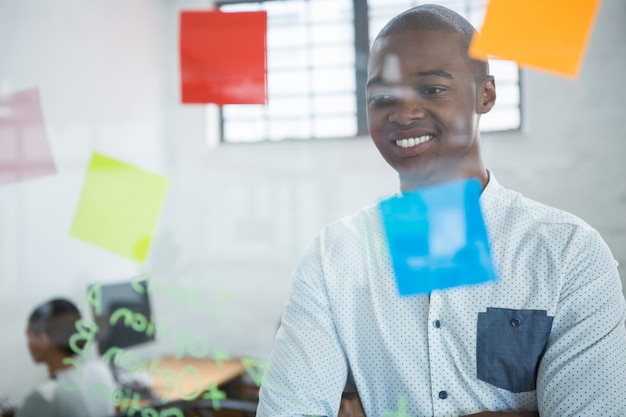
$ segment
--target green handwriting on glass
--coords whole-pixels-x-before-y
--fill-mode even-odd
[[[113,404],[119,412],[126,413],[127,416],[136,416],[138,412],[141,417],[184,417],[183,411],[175,407],[169,407],[158,410],[153,407],[145,407],[141,405],[139,393],[131,391],[129,388],[124,391],[118,389],[112,391],[106,384],[97,383],[89,386],[86,392],[89,394],[95,391],[99,393],[103,398],[107,399],[112,398]],[[82,369],[80,363],[73,358],[65,358],[62,363],[75,367],[79,377],[79,383],[72,386],[63,383],[61,387],[69,391],[75,391],[80,387],[82,378]]]
[[[200,398],[212,401],[215,410],[220,410],[220,401],[226,399],[226,394],[213,383],[206,384],[202,381],[201,374],[195,366],[186,365],[177,373],[171,370],[158,368],[159,361],[142,359],[138,354],[118,347],[110,347],[101,357],[106,364],[112,362],[115,366],[131,372],[146,371],[153,377],[158,377],[165,387],[161,394],[161,400],[165,401],[171,397],[176,387],[186,386],[189,392],[179,393],[180,398],[187,400]],[[112,326],[122,325],[134,331],[151,336],[158,334],[159,338],[170,337],[176,347],[175,359],[179,359],[188,354],[197,358],[211,357],[218,365],[231,359],[226,352],[218,348],[212,349],[206,335],[200,333],[190,334],[179,331],[171,331],[163,325],[155,326],[153,318],[126,308],[117,308],[108,319],[108,324]],[[146,281],[144,276],[138,276],[131,281],[132,288],[139,294],[156,292],[174,299],[195,310],[202,311],[220,319],[225,319],[219,310],[206,308],[206,300],[200,298],[197,291],[188,291],[183,288],[173,288],[171,284],[164,281],[154,280]],[[113,400],[118,409],[130,416],[138,410],[142,417],[155,417],[178,416],[181,411],[175,408],[158,410],[148,407],[140,407],[139,394],[128,390],[126,393],[117,390],[112,393],[102,393],[102,395],[113,395]],[[76,332],[70,338],[70,348],[79,356],[83,356],[96,339],[100,329],[95,323],[87,323],[79,319],[75,324]],[[244,357],[241,361],[244,368],[256,385],[260,387],[267,362]],[[102,316],[102,285],[98,283],[90,286],[85,300],[87,304],[91,305],[96,316]],[[234,298],[234,293],[219,288],[219,303],[208,303],[209,305],[222,304],[226,300]],[[67,363],[78,368],[79,362],[73,359]],[[77,390],[77,386],[63,387],[69,390]],[[107,390],[107,387],[101,386],[93,389]]]
[[[186,307],[198,312],[207,314],[212,317],[224,321],[228,320],[222,310],[225,303],[236,298],[236,294],[228,289],[216,287],[217,296],[210,302],[196,289],[187,289],[182,286],[174,284],[163,279],[153,278],[147,279],[144,275],[140,275],[131,279],[131,287],[139,294],[147,294],[145,293],[158,294],[161,296],[180,303]],[[89,286],[85,302],[92,307],[96,316],[102,315],[102,283],[97,283]]]

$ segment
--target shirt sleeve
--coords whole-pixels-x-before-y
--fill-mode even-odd
[[[337,416],[342,392],[346,382],[348,370],[347,361],[336,332],[326,291],[321,251],[321,240],[319,235],[295,271],[289,299],[261,387],[257,417],[316,416]]]
[[[537,383],[537,398],[541,417],[590,416],[626,416],[626,306],[617,269],[617,264],[608,248],[597,232],[587,230],[574,233],[567,259],[562,287],[551,336],[539,369]]]

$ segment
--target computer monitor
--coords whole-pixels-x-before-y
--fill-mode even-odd
[[[143,277],[138,277],[126,282],[107,284],[92,284],[89,288],[89,294],[97,294],[98,302],[91,304],[95,322],[99,328],[97,339],[98,351],[100,355],[104,355],[111,347],[124,348],[147,343],[155,340],[155,331],[150,303],[147,278]]]

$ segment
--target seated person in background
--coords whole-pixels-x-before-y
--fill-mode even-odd
[[[33,310],[29,318],[27,330],[28,347],[34,363],[46,363],[50,379],[40,385],[30,393],[16,413],[16,417],[103,417],[115,414],[112,394],[115,390],[115,384],[110,370],[104,363],[97,361],[90,361],[74,358],[75,354],[70,347],[69,339],[76,331],[75,323],[82,318],[78,309],[71,301],[63,299],[53,299],[42,304]],[[85,340],[81,340],[76,346],[82,350]]]
[[[472,59],[467,53],[474,29],[463,17],[441,6],[422,5],[401,14],[388,23],[373,42],[368,64],[367,103],[369,133],[382,156],[398,173],[402,192],[464,178],[478,178],[483,186],[480,202],[490,240],[498,281],[434,291],[429,294],[399,297],[378,207],[373,205],[334,223],[319,233],[295,272],[289,300],[260,391],[258,417],[361,415],[406,417],[511,416],[570,417],[589,416],[626,416],[626,309],[616,262],[599,234],[577,217],[528,199],[500,185],[483,164],[480,148],[479,120],[496,102],[495,82],[486,62]],[[342,395],[349,374],[353,377],[358,394]]]

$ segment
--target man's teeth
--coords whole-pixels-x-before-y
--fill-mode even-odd
[[[397,140],[396,141],[397,146],[405,148],[412,147],[423,143],[433,138],[431,137],[434,137],[430,135],[426,135],[421,137]]]

